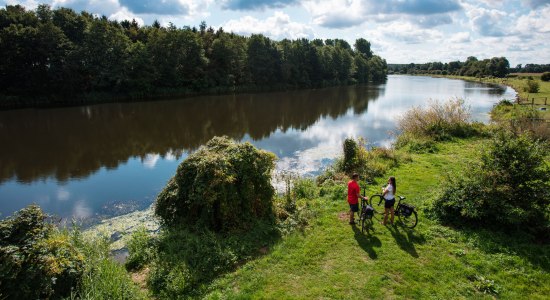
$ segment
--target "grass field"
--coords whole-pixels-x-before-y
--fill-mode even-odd
[[[376,221],[374,234],[362,234],[359,227],[348,225],[345,214],[348,208],[343,194],[341,202],[322,199],[313,200],[312,204],[318,215],[305,232],[292,234],[277,244],[264,256],[243,265],[237,270],[218,279],[208,288],[207,299],[413,299],[492,299],[496,297],[506,299],[547,299],[550,294],[550,246],[533,244],[529,238],[517,233],[496,233],[479,228],[459,230],[443,226],[425,216],[423,209],[447,173],[466,167],[476,160],[478,151],[483,147],[483,139],[469,139],[456,142],[440,144],[440,151],[434,154],[412,154],[412,161],[390,170],[389,174],[396,176],[398,193],[407,197],[407,202],[419,207],[419,225],[411,231],[400,226],[383,226]],[[379,185],[368,187],[368,194],[378,192]]]
[[[518,94],[521,104],[526,105],[533,105],[535,109],[546,108],[546,111],[540,111],[541,117],[550,120],[550,82],[545,82],[540,79],[542,73],[514,73],[518,77],[500,78],[480,78],[464,76],[457,76],[449,75],[445,76],[441,75],[435,75],[438,77],[444,77],[479,82],[506,85],[512,87]],[[539,91],[536,93],[529,93],[524,91],[529,77],[538,82],[539,86]]]

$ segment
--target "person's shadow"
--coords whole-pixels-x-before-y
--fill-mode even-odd
[[[368,255],[371,259],[377,259],[377,254],[375,250],[374,251],[374,247],[379,248],[381,247],[381,242],[379,238],[371,234],[372,233],[365,234],[361,232],[360,228],[356,227],[357,226],[352,226],[354,233],[354,237],[357,241],[359,245]]]
[[[422,237],[414,235],[414,231],[401,228],[404,231],[401,231],[398,225],[388,225],[387,227],[394,238],[398,246],[403,250],[408,253],[413,257],[418,258],[419,256],[415,248],[415,243],[422,243],[426,241]]]

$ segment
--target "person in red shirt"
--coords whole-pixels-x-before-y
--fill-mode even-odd
[[[367,198],[360,195],[360,188],[358,183],[359,177],[360,176],[356,173],[355,172],[352,176],[352,180],[348,182],[348,203],[350,207],[350,219],[349,223],[350,225],[354,225],[355,224],[354,219],[354,212],[358,212],[359,208],[358,199],[360,198],[366,200],[367,200]]]

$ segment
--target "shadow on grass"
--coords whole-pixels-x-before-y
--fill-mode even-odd
[[[352,226],[352,228],[354,232],[354,237],[357,241],[359,245],[368,255],[371,259],[377,259],[378,256],[374,248],[380,248],[381,246],[381,242],[379,238],[375,236],[370,233],[362,233],[360,228],[356,227],[357,226]]]
[[[184,227],[166,230],[159,238],[157,257],[153,262],[148,282],[155,296],[170,299],[193,297],[199,297],[204,291],[208,284],[223,274],[234,270],[246,262],[265,254],[281,237],[274,224],[257,222],[250,230],[238,233],[216,233],[206,230],[190,230]]]
[[[511,231],[505,232],[487,229],[459,228],[454,228],[463,235],[464,241],[482,251],[488,254],[504,253],[518,256],[528,261],[532,264],[542,269],[546,272],[550,272],[550,246],[546,240],[538,240],[534,237],[521,231]]]
[[[413,257],[418,258],[419,256],[415,248],[415,244],[421,244],[425,242],[425,239],[422,237],[414,234],[414,231],[410,229],[405,229],[397,225],[387,225],[388,228],[391,234],[394,238],[398,246],[403,250],[408,253]]]

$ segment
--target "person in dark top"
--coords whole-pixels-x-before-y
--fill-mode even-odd
[[[349,223],[350,225],[354,225],[355,224],[354,219],[354,212],[358,212],[359,208],[358,201],[359,198],[364,199],[366,200],[367,198],[360,195],[360,188],[358,183],[359,177],[360,176],[356,173],[355,172],[352,176],[352,181],[351,179],[348,183],[348,203],[350,207],[350,214],[349,212],[350,219]]]

